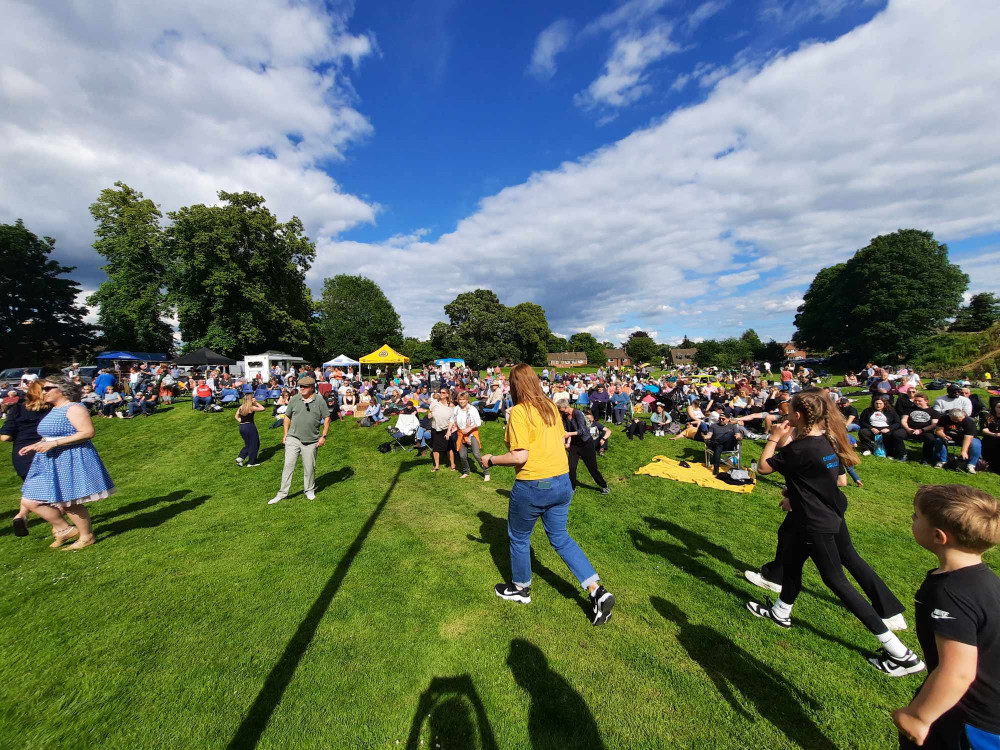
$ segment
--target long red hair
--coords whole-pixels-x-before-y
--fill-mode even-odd
[[[539,414],[546,425],[551,426],[559,419],[559,413],[557,407],[543,392],[537,375],[532,367],[523,363],[516,365],[510,370],[509,380],[511,397],[515,405],[524,403],[533,406]]]

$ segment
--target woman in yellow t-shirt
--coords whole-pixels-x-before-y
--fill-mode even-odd
[[[482,455],[486,471],[492,466],[515,466],[515,482],[509,498],[508,528],[513,582],[495,585],[496,595],[511,601],[530,603],[531,568],[530,563],[530,539],[536,520],[540,517],[551,545],[590,595],[592,624],[601,625],[609,621],[615,599],[599,582],[599,577],[585,554],[567,532],[568,512],[573,493],[564,441],[563,423],[555,404],[546,397],[532,367],[522,363],[512,368],[509,378],[511,397],[514,403],[508,415],[505,439],[509,452],[501,456]]]

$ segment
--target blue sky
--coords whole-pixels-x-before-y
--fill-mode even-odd
[[[561,335],[583,330],[616,342],[641,327],[661,341],[733,335],[748,327],[780,340],[790,337],[795,306],[817,269],[848,257],[872,237],[906,226],[932,230],[972,278],[971,291],[1000,289],[1000,52],[989,31],[1000,26],[1000,5],[992,0],[627,0],[567,3],[464,3],[453,0],[359,3],[258,0],[251,14],[236,0],[160,4],[115,0],[99,12],[90,3],[0,0],[6,23],[0,30],[0,153],[0,222],[22,217],[35,232],[57,237],[57,252],[89,292],[102,280],[87,207],[102,188],[123,179],[168,210],[214,199],[217,189],[260,192],[282,220],[297,214],[318,246],[317,260],[307,279],[314,291],[335,273],[361,273],[376,280],[396,305],[408,334],[424,337],[455,294],[482,286],[494,289],[505,303],[538,302]]]

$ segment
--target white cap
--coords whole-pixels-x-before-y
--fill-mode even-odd
[[[22,375],[21,380],[23,382],[32,382],[38,379],[38,375],[31,373],[26,373]]]

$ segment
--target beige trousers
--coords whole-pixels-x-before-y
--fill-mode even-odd
[[[291,487],[292,478],[299,456],[301,456],[304,475],[304,491],[307,493],[315,491],[315,465],[318,442],[307,445],[302,443],[296,438],[289,436],[285,444],[285,455],[281,483],[277,497],[282,498],[287,497]]]

